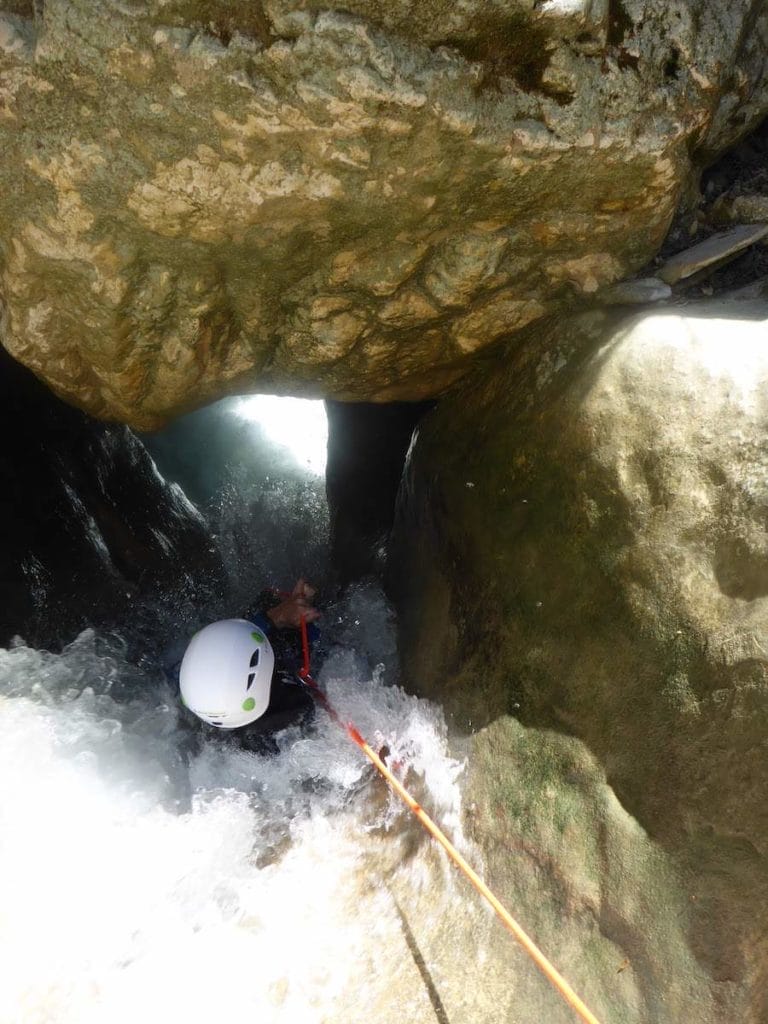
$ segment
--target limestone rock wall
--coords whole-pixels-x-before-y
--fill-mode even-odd
[[[691,984],[674,1019],[728,1019],[759,1024],[768,1014],[764,918],[768,897],[768,814],[766,810],[768,711],[768,306],[743,302],[716,301],[663,310],[618,323],[599,313],[532,335],[516,357],[467,383],[423,420],[409,461],[390,564],[406,631],[405,666],[410,684],[449,703],[457,729],[472,733],[472,792],[478,797],[474,833],[486,848],[495,884],[512,895],[518,886],[519,852],[533,829],[539,840],[527,852],[556,891],[562,882],[557,828],[544,840],[534,825],[548,803],[532,797],[511,720],[524,722],[536,764],[551,730],[580,739],[602,765],[608,785],[642,831],[677,864],[685,903],[687,963],[678,964],[681,986],[703,970],[709,982]],[[582,938],[588,946],[596,919],[625,949],[641,995],[627,1021],[667,1020],[657,1004],[649,951],[667,934],[664,918],[646,905],[639,930],[609,898],[585,915]],[[585,824],[561,816],[575,843],[601,842],[600,818]],[[551,800],[564,802],[579,774],[554,766],[550,778]],[[632,853],[606,850],[603,877],[634,861]]]
[[[256,388],[364,400],[420,399],[438,394],[464,374],[480,350],[555,311],[570,308],[645,263],[660,245],[683,191],[692,184],[696,165],[747,131],[768,110],[768,85],[761,72],[767,13],[752,1],[601,0],[391,4],[298,2],[13,0],[0,18],[0,334],[6,348],[69,400],[95,414],[147,428],[225,393]]]

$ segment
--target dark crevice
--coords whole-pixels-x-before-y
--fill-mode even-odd
[[[678,80],[680,69],[680,52],[674,45],[671,49],[670,55],[663,65],[663,74],[665,79],[670,80]]]
[[[433,406],[433,402],[373,404],[326,401],[329,431],[326,488],[330,513],[331,559],[335,574],[342,584],[383,573],[386,548],[394,517],[395,503],[406,456],[415,427],[422,415]]]
[[[768,200],[768,118],[702,172],[699,185],[700,195],[694,201],[681,207],[654,262],[654,268],[670,257],[740,222],[763,222],[759,204]],[[768,281],[768,250],[763,244],[755,244],[727,261],[707,267],[676,285],[676,292],[689,299],[727,292]]]
[[[266,48],[276,42],[271,23],[260,0],[252,0],[248,3],[233,4],[227,0],[173,0],[162,12],[163,23],[177,27],[194,28],[207,33],[218,39],[224,46],[228,46],[236,33],[258,41]]]
[[[708,168],[702,175],[701,190],[707,200],[711,200],[735,186],[739,187],[740,192],[753,191],[762,193],[768,190],[768,121],[767,117],[756,129]]]
[[[608,20],[607,43],[609,47],[619,47],[634,28],[634,23],[627,13],[622,0],[609,0],[608,9]]]
[[[423,954],[420,949],[416,938],[405,915],[398,902],[393,900],[400,921],[405,941],[423,983],[433,1011],[437,1024],[450,1024],[448,1015]]]
[[[639,57],[631,53],[624,47],[620,47],[617,58],[618,67],[622,70],[630,69],[637,70],[640,61]]]
[[[6,0],[0,7],[0,14],[9,14],[18,16],[27,19],[33,19],[41,13],[43,5],[41,0]]]
[[[561,106],[566,106],[572,103],[575,98],[575,92],[568,90],[559,90],[551,86],[543,86],[538,90],[549,98],[553,100]]]
[[[573,92],[555,89],[543,81],[543,76],[550,63],[550,41],[544,29],[531,23],[526,17],[518,14],[510,17],[487,18],[484,35],[472,41],[449,39],[444,43],[459,51],[467,60],[482,65],[481,75],[475,87],[476,92],[501,91],[504,79],[511,80],[526,92],[541,92],[563,105],[573,101]]]

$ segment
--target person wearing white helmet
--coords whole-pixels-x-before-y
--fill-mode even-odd
[[[308,622],[311,641],[315,638],[319,611],[312,606],[315,590],[301,578],[289,596],[246,618],[221,620],[207,625],[193,636],[185,652],[179,671],[180,696],[184,706],[203,722],[217,730],[245,730],[237,738],[255,750],[273,752],[277,749],[270,735],[305,716],[314,703],[297,676],[300,659],[300,640],[298,632],[302,617]]]

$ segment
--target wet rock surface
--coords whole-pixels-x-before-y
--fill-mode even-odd
[[[345,585],[369,576],[382,576],[386,563],[386,550],[393,521],[396,498],[405,458],[416,424],[434,403],[393,403],[384,405],[326,402],[329,430],[326,490],[330,514],[331,563],[339,583]]]
[[[0,644],[6,645],[16,633],[31,644],[56,646],[69,641],[82,627],[120,622],[140,627],[133,613],[140,597],[145,600],[153,594],[182,594],[189,600],[214,592],[223,579],[220,558],[212,549],[205,521],[179,488],[164,482],[141,443],[128,428],[102,424],[58,400],[25,369],[3,354],[0,363],[0,416],[2,423],[0,518],[3,540],[0,550]]]
[[[768,895],[765,738],[768,709],[768,571],[765,524],[768,507],[768,344],[766,304],[718,300],[617,321],[599,313],[576,319],[556,340],[537,338],[545,358],[523,353],[467,385],[422,422],[401,493],[392,578],[405,624],[405,662],[412,685],[449,703],[456,726],[473,733],[474,788],[485,808],[476,832],[502,891],[515,892],[517,866],[508,849],[534,828],[526,779],[506,775],[517,741],[510,739],[511,718],[534,730],[575,736],[597,757],[612,791],[653,843],[673,858],[686,907],[684,949],[678,951],[679,1017],[736,1019],[756,1024],[766,1017],[765,941],[760,924]],[[621,942],[634,966],[639,1002],[627,1020],[660,1020],[651,950],[664,928],[663,918],[647,903]],[[615,935],[628,920],[608,896],[595,913]],[[539,867],[557,887],[561,879],[551,835],[540,852]],[[602,848],[604,878],[634,855]],[[560,801],[570,776],[552,767],[551,800]],[[582,938],[588,945],[595,918],[587,914]],[[561,828],[581,832],[564,814]],[[534,742],[531,757],[544,757]]]
[[[681,196],[700,166],[749,130],[767,110],[768,87],[761,71],[767,15],[760,4],[658,2],[485,5],[359,3],[319,7],[309,3],[151,2],[142,6],[79,0],[49,0],[44,4],[12,3],[0,21],[0,282],[3,344],[62,395],[94,414],[152,430],[174,414],[222,395],[256,388],[361,400],[423,399],[441,393],[465,373],[480,351],[549,314],[576,306],[646,264],[660,246]]]
[[[700,170],[750,131],[767,112],[765,5],[704,0],[494,4],[269,2],[237,5],[221,0],[121,3],[11,0],[0,15],[0,341],[62,396],[92,413],[150,429],[221,394],[268,390],[379,402],[446,395],[422,424],[405,481],[391,579],[401,610],[409,685],[447,705],[469,742],[466,830],[484,851],[491,883],[606,1021],[729,1020],[763,1024],[768,1014],[764,911],[768,889],[766,862],[766,431],[766,305],[690,305],[630,321],[600,305],[667,301],[671,291],[656,275],[665,263],[728,226],[766,221],[765,129],[697,183]],[[137,592],[187,593],[222,571],[195,508],[157,476],[136,437],[59,404],[22,369],[3,359],[1,391],[5,441],[1,464],[0,644],[19,631],[33,644],[55,644],[87,624],[130,622]],[[350,406],[336,409],[354,444],[329,469],[336,567],[350,579],[373,568],[411,424],[364,427]],[[432,950],[449,1018],[479,1020],[454,961],[456,927],[502,979],[519,954],[479,916],[458,925],[450,890],[441,926],[413,917],[416,944]],[[548,1024],[572,1019],[535,977],[477,995],[484,1021],[507,1021],[534,1008]],[[759,298],[768,269],[765,245],[757,241],[727,267],[673,283],[675,298],[745,283]],[[270,557],[286,537],[285,506],[265,496],[252,503]],[[203,415],[192,439],[211,457],[222,451]],[[250,550],[250,521],[229,549]],[[429,1013],[422,990],[414,1019]]]

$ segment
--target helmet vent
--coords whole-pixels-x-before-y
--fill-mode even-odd
[[[253,651],[250,661],[250,668],[254,669],[258,666],[260,658],[260,652],[258,648]],[[256,673],[252,671],[249,675],[246,689],[250,689],[254,681]]]

